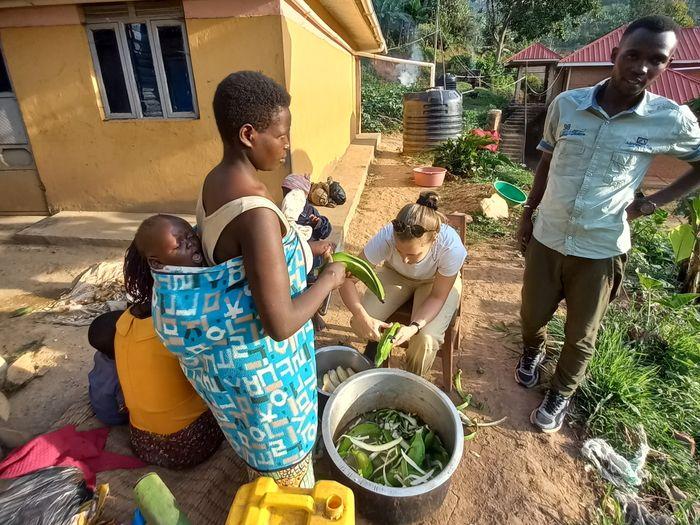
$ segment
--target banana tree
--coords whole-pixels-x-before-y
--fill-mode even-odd
[[[700,292],[700,194],[689,201],[687,216],[688,222],[680,225],[673,229],[669,234],[675,257],[676,262],[681,265],[683,275],[684,275],[682,291],[688,293],[696,293]]]

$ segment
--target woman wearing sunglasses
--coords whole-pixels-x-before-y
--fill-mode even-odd
[[[459,304],[461,293],[460,271],[467,255],[466,248],[456,231],[447,224],[446,217],[438,211],[439,197],[434,191],[422,192],[416,203],[404,206],[393,221],[382,228],[365,246],[361,256],[375,266],[384,265],[377,271],[386,291],[386,300],[383,304],[372,293],[367,293],[360,299],[354,280],[347,279],[341,290],[342,299],[352,314],[351,326],[358,336],[372,342],[378,341],[382,330],[389,325],[384,321],[408,300],[413,297],[413,309],[410,324],[401,328],[395,341],[395,346],[409,341],[407,353],[409,371],[425,376],[431,367],[449,324]],[[369,343],[366,352],[370,358],[376,350],[376,343]]]

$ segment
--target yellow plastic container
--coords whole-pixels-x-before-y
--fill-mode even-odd
[[[236,494],[225,525],[351,525],[355,525],[355,514],[354,495],[352,490],[334,481],[318,481],[312,489],[279,487],[272,478],[262,477],[241,487]]]

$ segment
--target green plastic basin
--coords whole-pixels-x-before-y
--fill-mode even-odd
[[[526,202],[527,196],[521,189],[514,185],[504,181],[496,181],[492,184],[497,193],[507,201],[510,205],[520,205]]]

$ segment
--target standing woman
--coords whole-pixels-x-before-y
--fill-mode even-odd
[[[178,356],[185,374],[210,407],[231,446],[248,465],[250,476],[270,476],[280,485],[310,487],[314,484],[311,454],[317,431],[316,375],[312,318],[330,292],[340,286],[345,278],[344,264],[329,263],[314,285],[307,290],[305,262],[299,237],[271,198],[257,173],[273,171],[285,162],[289,149],[290,97],[283,87],[261,73],[245,71],[229,75],[218,85],[213,102],[214,114],[223,145],[223,159],[206,176],[197,208],[197,220],[206,261],[213,266],[202,268],[169,267],[155,272],[154,317],[158,332],[167,347]]]
[[[456,231],[447,224],[446,217],[438,211],[439,196],[434,192],[422,192],[416,203],[404,206],[393,221],[382,228],[366,245],[360,255],[374,266],[384,265],[377,271],[386,291],[386,301],[382,304],[373,293],[365,293],[361,300],[353,280],[347,280],[341,289],[342,299],[352,314],[351,326],[358,336],[369,341],[378,341],[382,330],[388,326],[385,320],[412,297],[414,301],[410,324],[401,328],[395,340],[396,347],[409,340],[407,354],[409,371],[425,376],[430,369],[440,346],[444,341],[445,333],[460,301],[462,285],[460,271],[467,255],[466,248]],[[377,348],[375,344],[367,345],[370,352]]]

